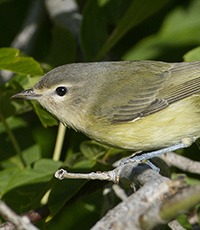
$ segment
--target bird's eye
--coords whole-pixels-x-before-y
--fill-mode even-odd
[[[64,86],[59,86],[61,87],[57,87],[55,91],[56,91],[56,94],[60,96],[64,96],[67,92],[67,88]]]

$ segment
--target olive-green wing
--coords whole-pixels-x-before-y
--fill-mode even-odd
[[[131,104],[129,100],[129,105],[120,107],[113,116],[112,123],[117,123],[131,121],[144,117],[151,114],[159,111],[165,108],[169,105],[167,101],[163,99],[155,99],[151,101],[153,102],[149,102],[149,100],[144,101],[143,99],[142,104],[142,105],[136,104],[140,102],[132,99]]]
[[[137,93],[133,94],[131,99],[127,100],[128,101],[121,106],[116,106],[111,118],[111,122],[114,123],[125,122],[140,118],[156,112],[165,108],[169,105],[168,101],[164,99],[160,98],[157,98],[157,95],[160,89],[164,83],[166,79],[165,80],[164,78],[159,81],[153,81],[149,84],[143,84],[143,86],[142,87],[137,89]],[[125,92],[124,97],[131,94],[126,93]]]
[[[167,100],[169,104],[173,103],[180,100],[190,96],[192,95],[200,92],[200,77],[193,79],[186,82],[182,83],[179,85],[172,87],[167,90],[168,89],[161,90],[160,95],[157,96],[161,96],[166,100]]]
[[[186,69],[184,63],[181,67],[173,69],[173,68],[169,71],[170,77],[166,77],[166,82],[160,82],[160,84],[156,86],[152,85],[152,87],[148,87],[143,89],[143,93],[137,95],[137,98],[128,101],[125,105],[118,107],[113,115],[111,122],[116,123],[131,121],[141,118],[159,111],[166,108],[171,104],[192,95],[200,92],[200,62],[195,65],[195,63],[190,65],[188,64]],[[158,82],[155,83],[158,84]]]
[[[107,69],[100,69],[100,74],[95,74],[95,77],[101,77],[101,84],[93,86],[94,91],[91,95],[90,111],[95,114],[95,118],[113,123],[131,121],[148,113],[151,113],[162,109],[168,107],[168,102],[156,97],[159,91],[163,86],[171,75],[169,70],[174,64],[154,61],[127,61],[129,62],[110,63]],[[91,81],[90,85],[91,85],[96,81]],[[95,94],[95,98],[91,96]]]

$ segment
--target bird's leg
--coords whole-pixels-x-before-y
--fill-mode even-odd
[[[159,173],[160,172],[160,168],[159,168],[153,164],[150,160],[144,160],[146,161],[142,161],[151,167],[155,172]]]
[[[141,155],[137,155],[131,156],[127,158],[122,160],[121,164],[128,163],[138,161],[144,162],[148,164],[153,168],[152,165],[153,164],[148,160],[154,157],[157,157],[163,154],[180,149],[188,147],[192,144],[194,140],[190,138],[184,138],[180,143],[158,150],[146,153],[141,153]],[[151,165],[149,164],[151,163]]]

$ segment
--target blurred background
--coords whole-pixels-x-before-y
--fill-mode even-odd
[[[200,0],[194,0],[76,0],[0,0],[0,123],[0,196],[10,207],[18,213],[25,213],[33,209],[38,208],[44,212],[38,225],[42,229],[80,229],[89,229],[102,215],[120,201],[110,191],[109,196],[105,198],[103,192],[107,184],[97,181],[90,182],[77,180],[57,181],[53,176],[55,171],[61,166],[66,168],[70,171],[81,172],[111,169],[113,161],[128,154],[127,152],[106,147],[89,140],[83,135],[67,128],[63,145],[56,158],[54,150],[58,131],[58,122],[35,102],[11,101],[10,96],[21,90],[32,86],[45,72],[59,65],[76,62],[88,62],[108,60],[157,60],[171,62],[200,60]],[[199,147],[194,145],[186,151],[179,153],[199,161]],[[199,183],[199,176],[191,175],[185,175],[190,183]],[[190,229],[186,216],[182,215],[180,220]],[[175,176],[183,172],[173,169],[171,176]],[[49,215],[48,220],[44,219]]]

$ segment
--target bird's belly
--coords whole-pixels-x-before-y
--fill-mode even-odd
[[[185,138],[191,138],[194,140],[200,137],[200,95],[195,96],[182,100],[171,105],[165,109],[132,122],[126,122],[118,124],[114,124],[107,126],[102,125],[98,130],[92,131],[90,136],[98,141],[111,146],[136,151],[142,150],[143,151],[147,151],[155,149],[158,149],[176,144]]]

